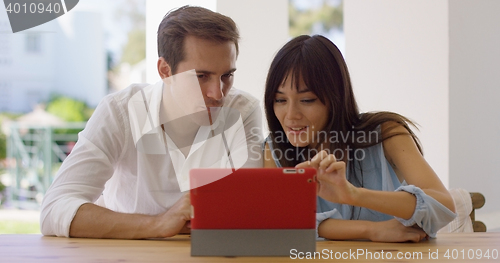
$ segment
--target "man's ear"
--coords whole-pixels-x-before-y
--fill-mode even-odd
[[[170,65],[169,65],[163,57],[161,57],[158,59],[157,66],[158,72],[162,80],[173,75],[172,74],[172,73]]]

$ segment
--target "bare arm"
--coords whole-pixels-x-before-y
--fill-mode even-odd
[[[105,208],[89,203],[83,204],[78,210],[70,226],[69,237],[106,238],[131,239],[135,239],[169,237],[185,231],[189,227],[190,213],[190,202],[189,193],[187,193],[166,212],[155,216],[139,214],[128,214],[115,212]]]
[[[405,242],[407,241],[418,242],[427,236],[425,232],[418,228],[404,226],[395,219],[379,222],[375,222],[359,220],[346,220],[328,219],[319,224],[318,231],[319,236],[334,240],[368,239],[369,240],[379,242]]]
[[[405,128],[397,123],[388,122],[381,125],[383,135],[386,130],[391,129],[391,132],[402,133],[408,135],[399,135],[388,139],[383,142],[384,152],[386,158],[389,162],[398,176],[400,178],[404,179],[408,184],[417,186],[423,190],[428,195],[432,197],[450,210],[455,212],[454,202],[451,196],[440,180],[437,175],[423,157],[419,151],[415,143]]]

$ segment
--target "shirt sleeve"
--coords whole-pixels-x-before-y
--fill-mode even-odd
[[[45,194],[41,207],[40,224],[41,231],[43,235],[69,236],[70,225],[77,211],[82,204],[95,202],[103,192],[105,184],[113,174],[113,165],[120,156],[126,143],[126,130],[123,120],[124,115],[111,95],[107,95],[98,106],[83,131],[79,133],[78,141],[71,153],[64,161],[55,177],[54,181]]]
[[[419,188],[413,185],[402,185],[394,191],[404,191],[413,194],[416,198],[416,205],[414,213],[410,219],[395,218],[405,226],[412,226],[416,224],[430,236],[435,239],[437,231],[452,221],[457,215],[450,210]]]
[[[262,134],[262,120],[260,107],[258,103],[253,103],[246,114],[242,112],[242,124],[234,125],[228,132],[233,134],[233,140],[231,141],[230,152],[236,167],[255,168],[263,167],[262,148],[263,135]],[[244,158],[247,160],[240,160]]]

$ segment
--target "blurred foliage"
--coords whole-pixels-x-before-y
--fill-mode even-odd
[[[7,145],[7,140],[6,135],[2,132],[1,123],[0,125],[0,160],[5,159],[6,157],[7,152],[7,148],[6,143]]]
[[[40,234],[40,227],[39,222],[24,221],[14,220],[1,220],[0,223],[0,234]]]
[[[23,115],[22,113],[15,113],[7,112],[4,112],[0,113],[0,123],[6,118],[12,120],[13,120]]]
[[[133,29],[128,34],[128,40],[123,50],[121,61],[133,65],[145,59],[146,53],[146,49],[145,42],[146,33],[144,29]]]
[[[5,190],[6,186],[0,181],[0,193],[1,193]]]
[[[5,191],[6,187],[0,180],[0,208],[3,205],[7,197],[6,198],[6,194]],[[2,168],[0,168],[0,175],[3,174]]]
[[[294,0],[289,0],[289,33],[292,38],[301,35],[309,35],[314,34],[315,26],[320,26],[322,32],[327,32],[334,28],[343,29],[343,1],[340,1],[340,4],[336,5],[332,4],[331,1],[323,0],[320,6],[316,8],[306,9],[302,10],[297,7]]]
[[[68,97],[56,95],[49,100],[46,111],[58,117],[67,122],[86,122],[90,118],[94,111],[94,109],[88,107],[85,102],[81,101]],[[55,129],[53,133],[60,134],[75,134],[79,133],[83,129]]]
[[[116,15],[118,19],[126,21],[131,24],[131,29],[128,34],[127,42],[124,47],[122,51],[121,59],[121,63],[129,63],[131,66],[145,59],[146,53],[146,47],[145,16],[145,0],[126,0],[126,4],[121,6],[117,11]]]
[[[93,113],[93,109],[87,107],[85,102],[73,99],[69,97],[61,96],[56,95],[51,98],[47,106],[46,111],[68,122],[83,122],[88,120]]]

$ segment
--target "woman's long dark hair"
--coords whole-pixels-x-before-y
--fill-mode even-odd
[[[314,138],[319,142],[325,142],[330,153],[336,153],[335,149],[350,150],[342,154],[344,162],[357,149],[361,149],[375,145],[391,137],[407,133],[388,133],[383,139],[378,128],[382,123],[390,121],[396,122],[405,127],[421,152],[421,147],[418,139],[409,127],[409,124],[416,127],[414,123],[405,117],[391,112],[375,112],[360,114],[354,95],[347,66],[341,53],[335,45],[325,37],[318,35],[311,36],[303,35],[295,38],[290,41],[280,49],[271,64],[266,81],[264,100],[267,119],[274,150],[282,153],[279,161],[283,167],[292,167],[315,156],[303,156],[304,148],[296,147],[290,144],[282,127],[274,112],[274,99],[279,88],[289,76],[298,90],[301,77],[309,90],[313,92],[328,109],[328,115],[327,122],[319,138]],[[362,175],[355,175],[354,162],[350,162],[351,175],[347,179],[356,186],[363,187]],[[331,142],[328,137],[333,133],[344,135],[342,140]]]

